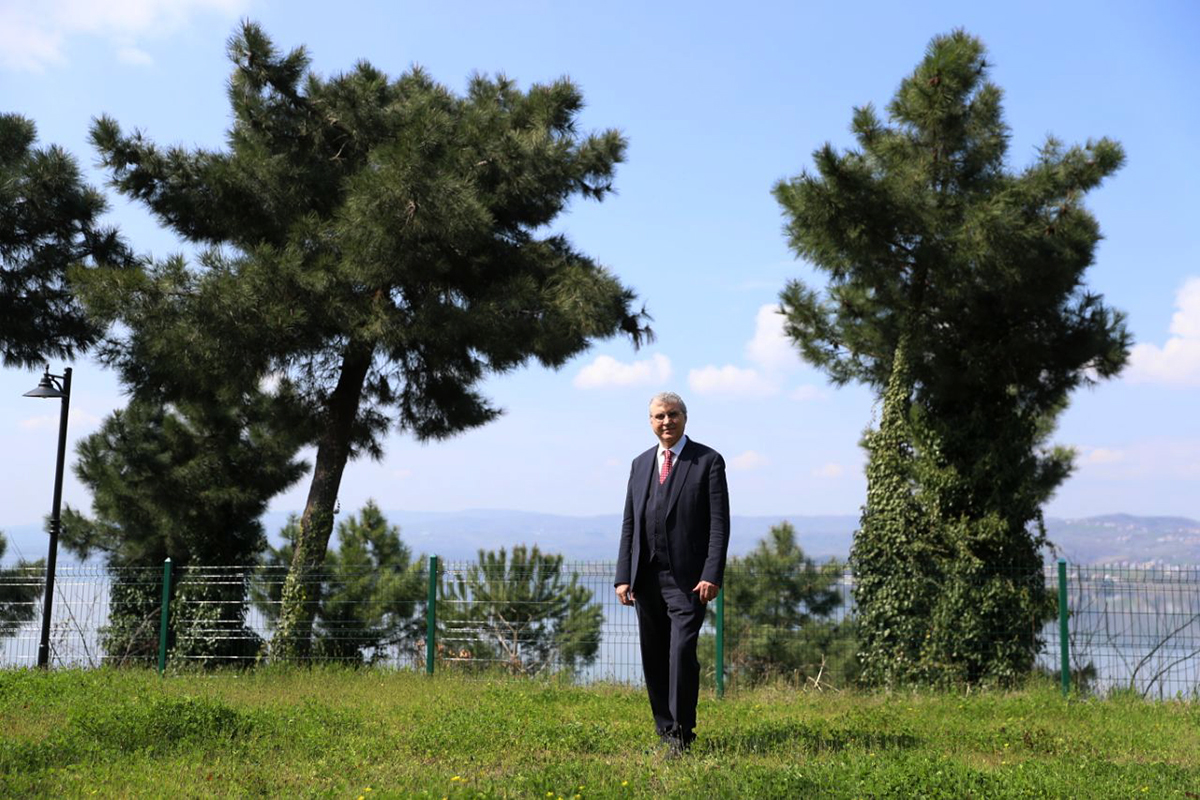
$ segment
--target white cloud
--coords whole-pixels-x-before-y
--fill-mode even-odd
[[[752,450],[749,450],[735,457],[731,458],[729,462],[731,469],[738,471],[746,471],[756,469],[766,465],[770,462],[766,457]]]
[[[784,384],[785,375],[798,369],[802,364],[800,357],[784,331],[784,318],[777,304],[765,304],[756,311],[754,336],[745,345],[745,358],[752,366],[745,367],[729,364],[722,366],[711,365],[689,371],[689,385],[693,391],[705,394],[720,394],[762,397],[779,395]],[[817,387],[803,384],[788,394],[792,399],[809,400],[826,396]]]
[[[689,370],[688,381],[689,386],[693,391],[703,394],[720,394],[763,397],[778,394],[779,388],[776,383],[754,369],[744,369],[731,365],[720,367],[709,365],[699,369]]]
[[[143,50],[134,46],[123,46],[117,52],[117,59],[121,62],[133,66],[150,66],[155,62],[150,54]]]
[[[1153,479],[1158,480],[1200,480],[1200,439],[1173,437],[1146,439],[1128,442],[1119,448],[1081,446],[1077,448],[1081,456],[1079,463],[1096,477],[1121,480]]]
[[[1129,366],[1126,375],[1130,381],[1137,383],[1157,383],[1170,385],[1200,387],[1200,277],[1192,277],[1187,280],[1176,296],[1177,312],[1173,315],[1170,327],[1171,336],[1162,347],[1152,344],[1139,344],[1132,347]]]
[[[1091,447],[1083,446],[1078,448],[1082,454],[1082,458],[1079,463],[1084,466],[1093,465],[1099,465],[1114,464],[1125,460],[1125,453],[1120,450],[1102,447]]]
[[[785,320],[778,304],[768,304],[760,307],[756,315],[754,336],[746,345],[746,358],[761,368],[768,371],[788,371],[799,367],[801,362],[795,347],[785,334],[784,327]]]
[[[1194,340],[1200,339],[1200,277],[1192,277],[1186,281],[1177,295],[1176,305],[1179,310],[1173,315],[1170,331],[1178,337]]]
[[[33,3],[19,4],[0,4],[0,67],[7,70],[30,72],[42,72],[47,65],[65,63],[62,53],[62,33],[47,29],[40,24]]]
[[[670,360],[662,354],[655,354],[652,358],[627,364],[605,355],[599,356],[590,364],[582,368],[573,381],[573,385],[578,388],[586,389],[606,387],[646,386],[660,384],[669,379],[672,373]]]
[[[815,477],[826,478],[838,478],[845,474],[845,469],[842,465],[831,462],[825,464],[818,468],[813,470],[811,474]]]
[[[5,0],[0,6],[0,67],[8,70],[41,72],[48,66],[66,63],[70,38],[83,35],[100,37],[110,41],[122,62],[138,64],[148,64],[149,55],[132,44],[137,37],[167,35],[183,29],[196,14],[217,13],[233,20],[245,10],[250,0]]]

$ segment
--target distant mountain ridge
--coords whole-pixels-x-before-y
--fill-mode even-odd
[[[1105,564],[1128,563],[1150,565],[1200,565],[1200,522],[1189,518],[1172,516],[1137,516],[1119,513],[1079,519],[1046,519],[1048,537],[1068,561],[1083,564]]]
[[[499,510],[473,510],[464,512],[385,512],[389,521],[400,526],[402,537],[414,551],[437,555],[450,559],[474,559],[480,549],[509,548],[518,544],[537,545],[542,551],[560,553],[570,560],[589,561],[615,561],[622,516],[614,514],[577,517],[573,516]],[[857,525],[857,517],[845,515],[807,516],[752,516],[734,515],[731,519],[731,553],[738,555],[750,551],[772,526],[786,519],[795,525],[806,553],[817,559],[846,556],[853,531]]]
[[[509,549],[518,544],[536,545],[545,552],[560,553],[573,561],[613,561],[616,553],[621,521],[619,514],[576,516],[506,510],[474,509],[457,512],[384,511],[388,521],[401,527],[401,537],[416,554],[436,555],[449,560],[475,559],[479,549]],[[1184,517],[1131,515],[1118,513],[1077,519],[1049,518],[1046,522],[1049,537],[1058,552],[1075,564],[1125,563],[1200,566],[1200,521]],[[731,555],[745,555],[766,535],[770,527],[786,519],[796,527],[799,545],[813,559],[847,558],[858,515],[795,515],[734,515],[731,520]],[[4,531],[10,545],[2,561],[8,565],[22,558],[32,561],[45,556],[46,536],[38,525],[12,526]],[[262,518],[272,543],[279,543],[278,533],[287,520],[288,512],[270,512]],[[74,558],[60,550],[59,563],[74,563]],[[339,521],[349,516],[344,510],[338,517]]]
[[[1066,520],[1101,524],[1124,525],[1140,526],[1155,530],[1176,530],[1181,528],[1196,527],[1200,522],[1185,517],[1171,516],[1138,516],[1121,513],[1116,513],[1085,518],[1080,520]]]

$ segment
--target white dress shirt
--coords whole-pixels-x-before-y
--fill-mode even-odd
[[[673,447],[669,448],[672,453],[672,471],[677,464],[679,456],[687,441],[687,437],[685,433]],[[657,454],[657,470],[656,475],[662,475],[662,468],[666,450],[660,443]]]

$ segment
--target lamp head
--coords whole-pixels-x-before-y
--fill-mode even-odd
[[[65,396],[64,392],[56,386],[49,372],[47,367],[45,372],[36,388],[28,392],[24,393],[24,397],[43,398],[61,398]]]

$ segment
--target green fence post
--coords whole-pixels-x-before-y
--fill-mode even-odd
[[[1058,599],[1060,634],[1061,666],[1061,680],[1062,692],[1065,698],[1069,693],[1070,681],[1069,638],[1067,580],[1067,561],[1061,557],[1058,561]]]
[[[715,625],[715,633],[716,637],[715,646],[716,689],[718,698],[723,697],[724,693],[724,599],[725,593],[723,587],[719,591],[716,600]]]
[[[436,555],[431,555],[429,559],[429,570],[427,604],[426,659],[426,672],[428,676],[434,674],[436,638],[436,609],[437,587],[437,563],[438,559]]]
[[[164,560],[163,571],[163,582],[160,626],[158,668],[161,677],[164,673],[166,664],[169,614],[171,571],[172,563],[169,557]]]

